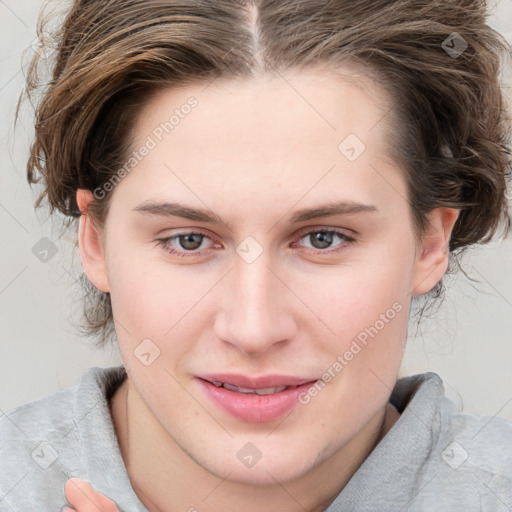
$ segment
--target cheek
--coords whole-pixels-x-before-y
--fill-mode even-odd
[[[306,282],[301,284],[297,294],[302,297],[307,298],[304,302],[313,310],[336,335],[331,337],[339,350],[366,328],[377,323],[377,327],[382,327],[381,316],[384,314],[385,330],[389,332],[394,329],[403,330],[403,324],[407,322],[403,315],[396,315],[397,310],[408,310],[411,298],[410,294],[413,272],[414,250],[412,244],[405,244],[397,240],[395,246],[393,242],[377,251],[369,251],[360,258],[340,265],[334,265],[326,269]],[[293,282],[293,277],[291,273],[288,277],[288,282]],[[318,328],[322,328],[321,322],[317,322]]]
[[[151,339],[163,354],[174,358],[190,346],[189,340],[193,339],[208,320],[208,312],[205,308],[208,301],[203,300],[215,283],[216,276],[206,273],[199,275],[192,265],[179,267],[168,264],[160,257],[154,258],[148,256],[148,250],[128,251],[129,256],[112,254],[110,260],[116,263],[108,267],[112,306],[120,348],[128,355],[145,339]]]
[[[405,233],[403,241],[396,239],[355,264],[334,269],[325,287],[315,287],[312,298],[319,316],[329,325],[336,334],[327,337],[318,335],[322,326],[317,322],[317,329],[313,336],[318,340],[317,347],[325,353],[324,366],[327,372],[326,379],[333,383],[328,385],[329,393],[340,406],[348,409],[355,416],[375,410],[382,405],[393,386],[401,363],[406,337],[411,296],[410,292],[414,255],[414,246]],[[367,404],[361,409],[361,400]]]
[[[411,272],[403,260],[368,270],[368,281],[358,279],[354,281],[344,302],[348,314],[340,314],[339,328],[343,331],[342,344],[337,347],[336,358],[339,378],[335,386],[338,390],[340,403],[353,404],[353,415],[361,414],[360,401],[365,401],[369,411],[378,407],[389,394],[395,382],[401,363],[406,340],[410,302],[410,292]]]

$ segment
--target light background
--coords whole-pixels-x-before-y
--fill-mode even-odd
[[[79,285],[74,281],[82,271],[78,251],[73,253],[76,235],[72,231],[60,239],[59,223],[49,219],[46,211],[35,212],[33,206],[37,194],[26,183],[25,168],[31,131],[31,117],[25,114],[15,131],[13,124],[17,99],[24,86],[24,67],[28,59],[22,63],[22,53],[36,39],[36,22],[41,0],[0,0],[0,148],[1,156],[0,225],[2,231],[0,277],[0,413],[19,404],[47,395],[75,383],[88,367],[117,365],[121,363],[117,348],[96,350],[89,339],[80,336],[72,325],[80,321],[81,297]],[[512,238],[473,250],[464,258],[464,268],[480,282],[472,283],[461,274],[445,280],[448,287],[444,302],[431,319],[424,318],[418,327],[411,321],[408,345],[401,374],[436,371],[443,378],[448,396],[465,412],[486,415],[498,415],[512,419]],[[503,0],[491,7],[490,24],[512,41],[512,0]],[[33,252],[33,247],[46,236],[59,250],[47,263],[41,262]],[[511,74],[507,73],[503,79],[506,84],[512,83]],[[510,97],[510,84],[506,93]]]

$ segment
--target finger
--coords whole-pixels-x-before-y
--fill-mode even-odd
[[[70,503],[79,512],[120,512],[114,502],[101,494],[94,489],[86,482],[77,478],[72,478],[66,482],[65,489],[66,497]]]

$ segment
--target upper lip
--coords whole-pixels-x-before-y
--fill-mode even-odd
[[[317,381],[315,378],[280,375],[269,375],[257,377],[250,377],[242,375],[228,374],[206,374],[202,375],[198,375],[198,378],[211,382],[218,382],[230,384],[238,387],[252,389],[262,389],[286,386],[298,386],[310,382]]]

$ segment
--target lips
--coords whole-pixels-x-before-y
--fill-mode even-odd
[[[274,375],[252,378],[240,375],[222,374],[201,375],[196,379],[208,398],[219,408],[242,421],[259,423],[272,421],[278,419],[291,410],[298,404],[298,396],[315,383],[317,379]]]
[[[271,375],[251,378],[243,375],[229,374],[206,374],[197,376],[202,379],[213,383],[216,382],[227,383],[230,385],[242,388],[251,389],[261,389],[275,387],[291,387],[301,385],[305,383],[318,380],[315,378],[306,378],[293,376],[275,375]]]
[[[215,381],[211,383],[217,387],[223,387],[228,390],[237,392],[242,393],[250,394],[267,395],[272,394],[283,391],[290,388],[288,386],[284,386],[264,388],[247,388],[235,386],[231,384]]]

